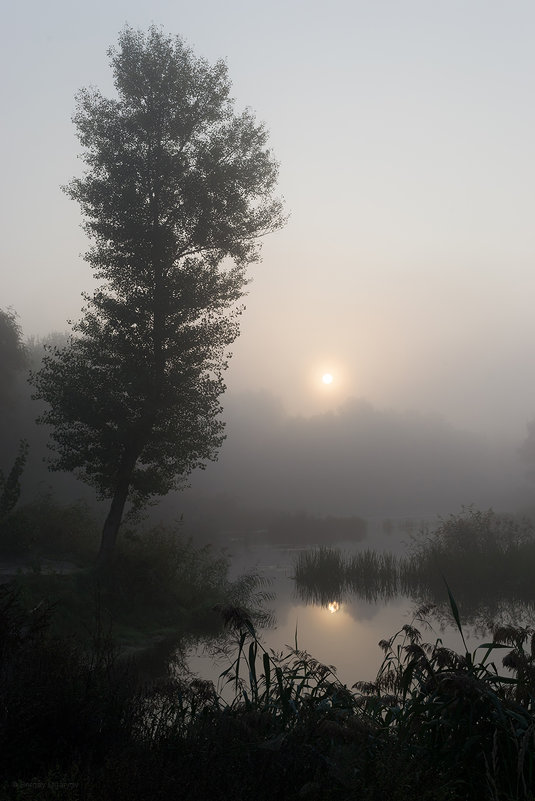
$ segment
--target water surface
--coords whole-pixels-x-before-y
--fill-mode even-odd
[[[275,627],[261,631],[261,639],[266,648],[279,652],[295,647],[296,637],[299,649],[304,650],[321,662],[336,667],[338,677],[349,686],[358,681],[369,681],[375,678],[384,656],[378,641],[390,638],[406,624],[414,624],[421,630],[424,640],[434,643],[439,636],[447,646],[459,651],[463,650],[462,640],[453,620],[444,619],[444,610],[439,619],[429,616],[427,620],[432,629],[415,619],[420,603],[404,594],[386,599],[379,597],[374,601],[367,600],[356,593],[349,593],[344,597],[333,596],[328,604],[306,602],[299,597],[293,577],[295,561],[300,549],[238,543],[233,543],[229,549],[232,556],[232,574],[236,576],[253,568],[268,578],[274,598],[269,605],[274,611]],[[200,649],[190,654],[189,667],[201,676],[216,681],[219,675],[230,663],[226,659],[216,662]],[[467,624],[464,630],[469,646],[475,648],[487,634],[484,626]],[[370,546],[367,541],[357,545],[339,544],[346,553]]]

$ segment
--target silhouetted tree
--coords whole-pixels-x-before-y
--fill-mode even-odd
[[[0,517],[7,507],[11,508],[15,504],[20,492],[20,478],[27,454],[27,443],[20,439],[24,421],[21,417],[21,393],[28,362],[26,350],[22,341],[22,333],[15,313],[12,309],[0,310]],[[7,479],[4,475],[2,467],[7,471]],[[18,442],[19,455],[15,457]]]
[[[4,415],[6,411],[13,403],[14,391],[18,375],[27,367],[27,359],[25,349],[22,342],[22,336],[20,327],[17,321],[17,316],[11,309],[7,310],[0,309],[0,413]]]
[[[54,469],[72,471],[96,487],[101,497],[112,499],[103,530],[99,561],[105,564],[113,552],[127,498],[139,506],[179,485],[185,476],[208,459],[215,459],[224,436],[219,403],[228,348],[238,334],[236,303],[243,294],[246,265],[259,258],[257,238],[283,225],[282,203],[272,195],[278,168],[267,146],[267,133],[249,111],[235,114],[225,64],[219,61],[213,66],[195,56],[178,38],[173,39],[152,26],[146,34],[126,27],[120,36],[118,49],[109,50],[118,97],[109,100],[92,88],[80,91],[75,119],[88,171],[69,185],[65,191],[80,204],[93,245],[86,258],[103,285],[90,297],[67,348],[51,350],[34,379],[35,396],[48,402],[49,408],[39,420],[53,426]]]

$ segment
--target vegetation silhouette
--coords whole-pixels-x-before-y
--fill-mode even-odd
[[[80,204],[93,245],[86,257],[97,278],[105,282],[86,301],[85,312],[67,346],[49,352],[33,380],[36,397],[49,404],[39,419],[50,426],[55,455],[51,469],[73,472],[110,501],[98,557],[101,567],[110,563],[127,500],[137,507],[181,484],[193,469],[216,457],[224,436],[220,403],[229,345],[237,338],[240,308],[236,305],[244,293],[247,265],[259,258],[259,238],[283,225],[282,204],[273,194],[278,168],[267,145],[267,133],[249,111],[235,113],[225,63],[210,64],[194,56],[179,38],[168,37],[154,25],[146,33],[126,27],[120,35],[118,48],[109,50],[117,97],[109,100],[92,88],[79,92],[75,120],[87,171],[66,188],[67,194]]]
[[[121,659],[102,626],[96,625],[92,647],[86,651],[49,633],[51,610],[45,606],[28,612],[11,587],[0,587],[0,625],[3,633],[0,666],[3,711],[0,721],[0,789],[6,796],[21,799],[36,797],[79,799],[159,799],[209,797],[215,799],[277,798],[366,799],[377,801],[386,797],[404,801],[416,797],[429,801],[532,800],[535,763],[535,632],[517,627],[495,630],[493,639],[471,652],[467,649],[456,601],[449,593],[450,612],[463,643],[459,653],[444,647],[440,640],[426,644],[413,622],[380,644],[385,656],[375,682],[360,682],[349,688],[339,681],[334,667],[320,663],[296,644],[279,653],[265,649],[248,612],[238,605],[219,610],[236,638],[234,657],[220,679],[234,690],[232,699],[226,700],[212,683],[171,673],[155,682],[143,679],[134,662]],[[493,660],[500,653],[510,675],[503,675]]]

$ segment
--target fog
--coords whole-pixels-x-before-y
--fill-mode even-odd
[[[95,284],[82,255],[88,246],[77,207],[59,189],[80,171],[79,149],[71,119],[77,89],[92,84],[113,93],[105,52],[125,23],[144,28],[152,21],[181,36],[208,61],[226,57],[238,107],[251,106],[270,132],[270,143],[280,163],[280,187],[290,217],[285,228],[264,240],[262,264],[252,266],[239,338],[234,345],[222,405],[228,433],[218,461],[192,477],[191,489],[165,500],[161,513],[191,513],[201,498],[223,498],[243,506],[305,511],[317,515],[419,515],[455,513],[464,505],[513,509],[529,506],[531,486],[521,451],[535,407],[533,292],[535,287],[532,211],[534,110],[529,100],[535,69],[532,39],[535,11],[529,3],[452,3],[336,2],[327,9],[318,3],[273,3],[268,13],[233,0],[223,7],[211,0],[185,10],[156,0],[148,12],[141,3],[93,4],[90,10],[59,1],[50,6],[33,3],[8,10],[3,45],[5,125],[0,135],[5,154],[1,249],[1,302],[17,312],[25,338],[65,330],[80,314],[83,290],[90,293]],[[40,461],[45,439],[42,431],[33,450],[27,483],[38,488],[59,480],[46,474]],[[7,465],[17,437],[11,426],[12,447],[5,450]],[[327,387],[320,379],[326,371],[334,377]]]
[[[361,515],[368,517],[433,516],[459,512],[463,506],[515,510],[529,507],[532,491],[518,443],[497,441],[455,427],[440,418],[378,407],[363,399],[349,399],[336,410],[310,416],[291,416],[285,412],[281,402],[267,393],[251,393],[226,397],[227,438],[218,461],[191,477],[191,488],[171,501],[175,508],[188,510],[203,496],[225,496],[244,506],[307,512],[314,515]]]
[[[82,291],[92,291],[92,276],[80,255],[88,248],[77,207],[59,189],[81,170],[71,116],[77,89],[92,84],[113,92],[105,54],[125,22],[143,28],[153,21],[186,38],[198,54],[211,60],[226,57],[238,107],[251,105],[270,131],[270,142],[280,163],[280,189],[291,217],[285,229],[264,241],[263,263],[253,267],[242,327],[227,376],[230,394],[265,391],[278,397],[291,418],[333,412],[340,426],[348,417],[347,399],[364,398],[376,409],[436,416],[457,428],[520,442],[535,411],[532,298],[535,291],[533,209],[535,111],[530,100],[535,70],[532,36],[535,18],[533,5],[523,2],[382,2],[272,3],[269,9],[235,0],[188,5],[95,2],[87,8],[58,0],[45,6],[36,2],[9,6],[4,15],[2,51],[4,124],[0,135],[4,159],[0,249],[2,263],[1,304],[16,309],[26,336],[66,329],[66,320],[79,318]],[[319,381],[326,369],[336,378],[328,395]],[[309,424],[314,431],[325,431],[329,421],[317,419]],[[225,461],[233,449],[230,426]],[[297,438],[298,422],[288,425]]]

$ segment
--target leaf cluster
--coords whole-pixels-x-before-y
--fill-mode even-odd
[[[113,497],[120,481],[129,483],[131,500],[139,505],[180,485],[192,470],[215,458],[224,438],[219,404],[230,345],[238,335],[239,301],[246,285],[245,266],[259,257],[258,238],[284,224],[281,201],[272,195],[279,168],[267,146],[267,132],[250,111],[235,113],[225,63],[210,64],[194,55],[179,38],[171,38],[154,25],[146,33],[125,27],[116,48],[109,51],[117,95],[109,99],[93,88],[80,91],[74,118],[87,171],[65,188],[68,195],[79,203],[92,246],[86,257],[101,285],[86,301],[84,313],[66,347],[50,349],[39,372],[32,377],[36,396],[49,404],[39,421],[52,426],[53,469],[71,471],[97,488],[101,497]]]

